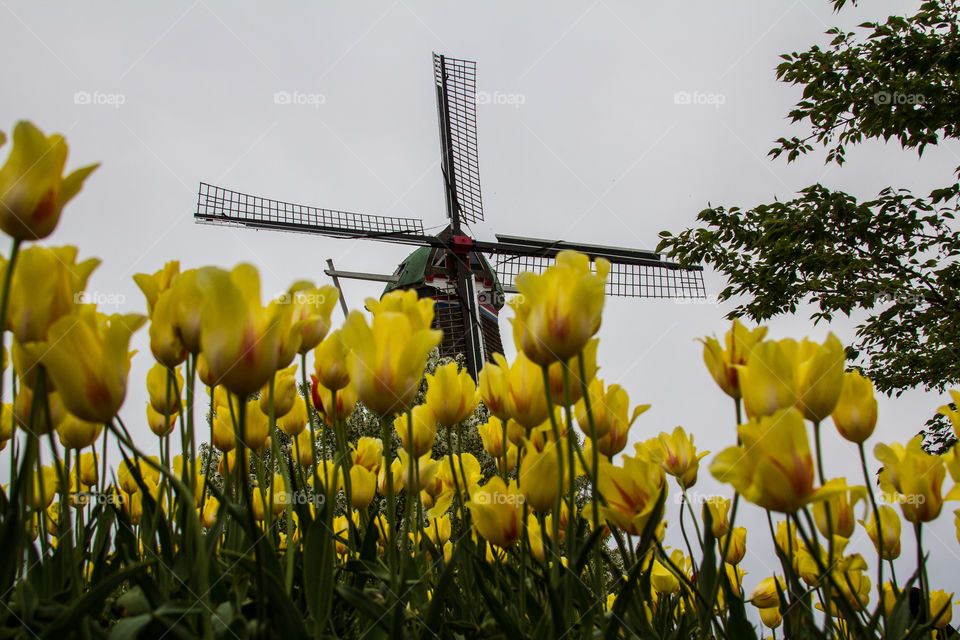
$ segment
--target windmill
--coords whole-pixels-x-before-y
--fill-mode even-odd
[[[496,242],[473,239],[464,226],[484,220],[479,177],[476,116],[476,63],[434,54],[433,61],[439,123],[446,210],[449,223],[438,235],[426,234],[422,220],[355,213],[302,205],[255,196],[201,182],[195,216],[196,222],[318,234],[338,238],[359,238],[417,246],[391,276],[327,269],[328,275],[386,282],[388,288],[415,288],[420,296],[435,299],[435,327],[444,330],[441,357],[464,353],[468,373],[474,377],[494,352],[503,352],[497,319],[506,294],[515,292],[515,276],[524,271],[543,272],[561,250],[570,249],[611,261],[606,293],[613,296],[659,298],[702,298],[705,294],[701,266],[685,267],[662,260],[659,254],[649,251],[496,234]]]

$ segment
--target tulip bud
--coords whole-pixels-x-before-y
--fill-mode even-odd
[[[562,446],[556,443],[551,443],[542,451],[537,451],[532,447],[528,447],[526,452],[521,461],[519,473],[519,484],[524,496],[531,508],[540,513],[547,513],[555,507],[558,491],[557,479],[561,462],[559,458],[563,451]],[[569,469],[564,478],[564,491],[569,483]]]
[[[495,363],[486,362],[478,375],[478,387],[477,392],[488,411],[499,419],[504,421],[510,417],[506,407],[506,396],[508,389],[507,375],[509,370],[509,366],[502,354],[494,353],[493,356]]]
[[[424,404],[414,407],[410,413],[397,416],[394,420],[393,424],[401,440],[403,448],[417,458],[432,450],[436,436],[437,426],[437,420],[430,406]]]
[[[895,510],[890,505],[879,505],[878,510],[880,517],[880,533],[882,533],[882,542],[878,534],[876,519],[872,514],[869,522],[859,521],[868,534],[878,553],[881,553],[881,541],[882,543],[882,559],[891,561],[899,557],[901,550],[901,521]]]
[[[728,517],[728,513],[731,505],[731,501],[721,496],[711,496],[704,502],[703,511],[709,511],[711,518],[711,531],[713,536],[718,539],[724,536],[729,532],[730,524]]]
[[[515,281],[520,295],[509,302],[515,313],[513,321],[515,339],[518,349],[538,365],[548,365],[557,360],[566,361],[578,355],[600,327],[602,311],[605,299],[605,283],[610,267],[609,261],[601,258],[595,261],[596,274],[591,270],[589,257],[572,251],[562,251],[555,257],[555,263],[540,274],[529,272],[520,274]]]
[[[291,410],[281,417],[277,419],[277,426],[286,434],[293,437],[299,435],[306,427],[308,420],[307,409],[305,401],[302,396],[297,393]]]
[[[476,386],[466,370],[458,371],[458,365],[454,362],[450,362],[437,368],[434,374],[426,375],[427,389],[425,396],[425,403],[432,409],[439,424],[446,427],[451,427],[456,425],[470,417],[477,405],[477,395]]]
[[[340,330],[333,332],[318,345],[314,351],[314,358],[315,376],[323,387],[330,390],[338,390],[350,383],[350,377],[347,365],[348,347]]]
[[[728,544],[726,535],[718,541],[721,552],[726,546],[727,550],[724,560],[729,564],[734,565],[738,565],[745,555],[746,547],[746,539],[747,531],[745,527],[734,527],[729,536],[732,536]]]
[[[751,594],[749,601],[756,607],[760,609],[774,608],[778,608],[780,604],[779,591],[785,591],[786,587],[784,580],[778,576],[763,579],[757,586]]]
[[[877,402],[874,396],[873,383],[855,370],[844,374],[841,393],[836,406],[831,415],[835,425],[840,435],[851,442],[862,443],[873,433],[877,420]]]
[[[94,423],[81,420],[68,413],[65,418],[57,428],[57,433],[60,441],[63,446],[69,449],[82,449],[93,444],[99,436],[102,430],[103,425],[99,423]]]
[[[91,165],[75,170],[64,178],[63,173],[69,148],[60,134],[47,136],[28,121],[19,121],[13,130],[13,146],[6,162],[0,170],[0,229],[11,237],[21,240],[36,241],[49,236],[58,224],[62,209],[80,190],[87,177],[100,165]]]
[[[350,468],[351,490],[351,500],[352,506],[356,509],[366,509],[371,503],[374,497],[376,489],[377,479],[375,474],[369,470],[359,465],[356,465]]]

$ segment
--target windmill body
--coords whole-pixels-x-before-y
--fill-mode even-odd
[[[441,160],[448,225],[439,235],[426,235],[422,220],[362,214],[309,206],[265,198],[201,183],[195,215],[197,222],[309,233],[340,238],[359,238],[418,246],[391,276],[329,270],[331,276],[386,281],[386,290],[411,288],[435,300],[434,326],[445,331],[440,350],[442,356],[464,355],[467,369],[475,379],[480,368],[495,352],[503,352],[498,322],[505,295],[514,291],[515,276],[524,271],[543,272],[561,250],[570,249],[611,261],[606,293],[613,296],[668,298],[701,298],[705,295],[701,266],[685,267],[661,259],[660,255],[650,251],[501,235],[494,242],[472,238],[464,227],[484,219],[479,176],[476,115],[476,63],[434,54],[433,59],[441,149]]]

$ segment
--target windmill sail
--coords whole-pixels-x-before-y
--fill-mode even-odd
[[[399,218],[347,212],[296,204],[247,194],[200,182],[195,218],[198,222],[300,232],[344,238],[364,238],[381,239],[410,244],[423,244],[424,229],[422,220],[411,218]]]
[[[438,101],[438,113],[441,136],[443,170],[446,182],[448,216],[454,221],[454,228],[458,231],[460,222],[474,223],[483,220],[479,170],[476,113],[476,63],[434,54],[434,70]]]

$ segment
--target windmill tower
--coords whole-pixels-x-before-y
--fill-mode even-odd
[[[446,210],[449,224],[439,235],[426,235],[422,220],[353,213],[273,200],[201,183],[195,215],[196,222],[309,233],[338,238],[359,238],[417,246],[392,275],[326,270],[330,276],[387,282],[387,289],[410,288],[435,300],[434,326],[445,331],[440,355],[453,356],[463,352],[469,373],[474,377],[494,352],[503,352],[497,317],[507,294],[516,292],[514,278],[523,271],[543,272],[561,250],[572,249],[612,263],[607,285],[607,295],[655,298],[702,298],[705,294],[701,266],[685,267],[663,260],[659,254],[648,251],[496,234],[496,241],[477,240],[468,234],[464,226],[484,220],[480,187],[476,119],[476,63],[433,54]]]

